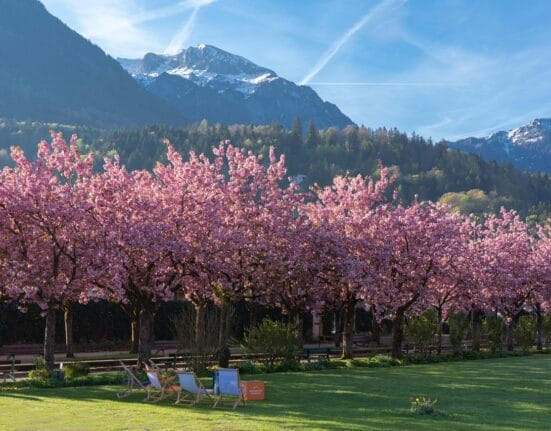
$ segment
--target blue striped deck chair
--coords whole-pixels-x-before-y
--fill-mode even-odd
[[[203,399],[208,399],[213,406],[214,402],[212,397],[213,391],[209,389],[204,388],[200,381],[197,378],[193,371],[177,371],[180,389],[175,404],[186,403],[193,405],[198,404]]]
[[[170,388],[174,380],[174,377],[161,380],[160,373],[158,369],[147,369],[146,367],[145,371],[149,380],[149,384],[145,388],[147,392],[147,396],[143,401],[149,401],[158,402],[165,398],[168,394],[166,389]],[[152,393],[157,390],[157,394],[153,397]]]
[[[213,407],[217,407],[219,403],[223,406],[223,397],[236,397],[235,401],[233,404],[233,410],[242,402],[244,403],[243,393],[240,384],[239,370],[231,368],[220,368],[215,372],[214,379],[214,386],[215,402]]]

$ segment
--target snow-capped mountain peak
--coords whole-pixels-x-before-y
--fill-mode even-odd
[[[300,86],[277,75],[274,71],[256,64],[241,56],[233,54],[211,45],[201,44],[183,50],[174,55],[163,55],[148,53],[141,59],[119,59],[119,63],[139,82],[149,91],[162,98],[189,115],[194,120],[206,119],[227,124],[241,123],[270,124],[275,121],[285,126],[290,127],[295,117],[300,116],[305,123],[311,119],[319,127],[333,126],[342,127],[354,123],[334,105],[323,101],[310,87]]]
[[[268,69],[258,66],[243,57],[229,53],[211,45],[202,44],[184,49],[175,55],[161,55],[150,53],[146,54],[143,59],[118,59],[122,66],[146,87],[157,78],[164,73],[181,77],[189,80],[200,86],[207,86],[218,91],[226,90],[230,87],[246,96],[255,91],[257,85],[275,80],[279,78],[276,73]]]
[[[487,159],[510,163],[519,168],[530,171],[536,171],[551,172],[551,119],[535,119],[528,124],[508,131],[495,132],[484,138],[468,138],[450,143],[448,145],[461,150],[476,153]]]

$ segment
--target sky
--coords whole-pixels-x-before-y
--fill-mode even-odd
[[[42,0],[49,11],[114,57],[138,58],[149,52],[170,54],[192,45],[211,44],[273,70],[286,79],[313,87],[323,99],[334,103],[355,122],[370,127],[395,127],[404,132],[413,132],[435,140],[479,136],[520,126],[535,118],[551,117],[551,1],[543,0],[191,0]]]

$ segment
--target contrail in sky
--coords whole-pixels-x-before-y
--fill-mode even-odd
[[[311,79],[321,71],[338,52],[344,44],[346,44],[351,37],[369,22],[371,21],[380,14],[391,7],[400,5],[406,2],[404,0],[383,0],[360,20],[354,25],[339,39],[325,52],[316,64],[302,80],[299,85],[305,85],[309,83]]]
[[[198,13],[201,8],[210,4],[216,0],[195,0],[194,2],[195,4],[192,11],[190,15],[186,21],[183,25],[176,33],[165,50],[164,54],[170,55],[177,54],[186,44],[194,28]]]

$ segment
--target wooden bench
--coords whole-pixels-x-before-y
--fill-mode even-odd
[[[312,357],[329,359],[331,354],[333,353],[333,348],[331,347],[311,347],[307,348],[303,348],[303,358],[305,358],[309,362]]]
[[[8,356],[9,355],[36,355],[44,353],[44,348],[42,344],[12,344],[10,345],[5,345],[0,348],[0,354]]]
[[[358,334],[352,336],[352,344],[355,345],[368,345],[371,341],[371,337],[370,335],[366,335]]]
[[[158,340],[153,342],[152,348],[152,352],[154,352],[158,355],[165,356],[165,350],[175,350],[177,347],[177,342],[174,340]]]

